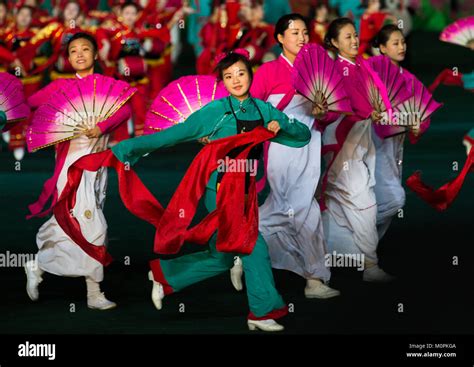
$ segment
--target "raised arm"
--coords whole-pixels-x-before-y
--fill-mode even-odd
[[[122,141],[112,148],[114,155],[123,163],[129,162],[133,166],[143,155],[158,149],[173,146],[182,143],[196,140],[210,134],[214,125],[214,120],[209,116],[209,105],[189,116],[185,122],[177,124],[154,134],[143,136]]]

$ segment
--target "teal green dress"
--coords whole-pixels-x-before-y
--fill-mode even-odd
[[[237,134],[236,120],[230,106],[231,102],[237,119],[249,121],[260,119],[260,112],[263,118],[265,127],[273,120],[278,121],[281,129],[271,141],[297,148],[304,146],[310,141],[311,134],[307,126],[296,120],[291,120],[283,113],[270,104],[257,99],[248,98],[242,102],[230,96],[210,103],[187,118],[185,122],[171,127],[152,135],[143,136],[123,141],[112,148],[113,153],[121,162],[133,165],[145,154],[161,148],[170,147],[177,144],[196,140],[207,136],[211,141]],[[160,260],[159,264],[161,268],[162,278],[154,280],[169,285],[174,292],[178,291],[190,285],[225,272],[233,266],[234,254],[220,252],[216,250],[217,231],[211,239],[209,245],[209,250],[179,257],[171,260]],[[242,256],[242,260],[250,309],[252,316],[273,318],[271,312],[282,309],[285,305],[275,287],[267,245],[260,233],[252,254]],[[216,197],[217,171],[215,171],[208,181],[204,200],[207,209],[211,212],[216,208]]]
[[[2,130],[6,123],[7,119],[6,115],[4,111],[0,111],[0,131]]]

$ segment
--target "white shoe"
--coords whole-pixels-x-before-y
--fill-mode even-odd
[[[284,330],[284,326],[277,323],[275,320],[271,319],[268,319],[264,320],[247,320],[248,327],[250,331],[260,330],[270,332],[280,331]]]
[[[24,266],[24,268],[27,278],[26,290],[29,297],[32,301],[37,301],[39,297],[39,293],[38,288],[39,285],[43,280],[41,276],[42,272],[39,268],[36,260],[29,260]]]
[[[10,141],[10,132],[8,131],[3,133],[2,134],[2,139],[3,137],[4,142],[8,144]]]
[[[241,291],[243,288],[242,280],[243,270],[242,262],[240,258],[241,257],[236,256],[234,259],[234,266],[231,268],[230,273],[231,280],[232,284],[237,291]]]
[[[465,140],[463,140],[463,144],[466,148],[466,153],[468,156],[472,147],[472,145],[469,141]]]
[[[392,281],[396,278],[395,277],[388,274],[384,271],[377,265],[373,265],[373,266],[366,268],[363,273],[363,280],[369,282],[373,282],[384,283]]]
[[[117,304],[107,299],[106,298],[103,292],[98,293],[92,296],[88,296],[87,302],[88,308],[98,310],[108,310],[116,307],[118,305]]]
[[[151,297],[154,304],[157,309],[160,310],[162,309],[162,301],[165,295],[164,294],[163,285],[162,287],[161,283],[157,282],[154,280],[152,271],[149,271],[148,276],[149,280],[153,281],[153,285]]]
[[[338,290],[331,288],[320,281],[311,279],[307,279],[307,285],[304,290],[305,298],[311,298],[326,299],[338,296],[341,294]]]
[[[13,152],[14,157],[16,161],[21,161],[23,158],[25,154],[25,149],[23,148],[15,148]]]

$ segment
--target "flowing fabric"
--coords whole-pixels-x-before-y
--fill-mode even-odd
[[[471,171],[474,164],[474,149],[471,149],[463,168],[457,177],[453,180],[447,183],[436,190],[424,183],[421,178],[421,172],[417,171],[408,178],[406,182],[408,187],[417,194],[420,198],[439,211],[444,211],[453,203],[462,187],[467,174]]]
[[[155,237],[154,249],[156,253],[167,254],[177,253],[185,241],[204,245],[216,230],[218,230],[217,251],[250,254],[258,236],[258,209],[256,197],[255,177],[251,178],[248,198],[245,201],[245,172],[226,172],[217,195],[217,209],[209,214],[198,224],[188,229],[196,211],[199,200],[204,194],[210,175],[217,169],[219,160],[224,159],[228,152],[240,146],[246,146],[236,159],[245,159],[254,146],[274,137],[272,133],[260,126],[252,132],[213,141],[200,151],[192,163],[165,210],[162,206],[141,181],[134,171],[117,159],[110,150],[86,156],[80,159],[71,166],[68,172],[68,182],[53,210],[61,227],[87,254],[104,265],[108,265],[112,259],[103,245],[89,243],[82,234],[79,223],[75,217],[69,214],[75,205],[76,193],[84,170],[95,171],[103,167],[113,167],[118,173],[120,195],[126,207],[131,213],[153,225],[157,230]]]

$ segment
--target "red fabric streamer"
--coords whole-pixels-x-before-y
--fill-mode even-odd
[[[145,186],[133,170],[119,161],[110,150],[85,156],[76,161],[68,170],[68,181],[54,209],[54,213],[62,229],[89,255],[104,265],[108,265],[113,260],[103,244],[94,245],[87,241],[82,234],[79,223],[73,214],[77,192],[84,170],[95,171],[102,167],[112,167],[118,172],[119,190],[122,200],[129,211],[136,216],[150,223],[157,229],[155,237],[154,249],[155,253],[168,254],[177,253],[185,242],[192,242],[198,244],[206,244],[214,232],[218,231],[216,247],[218,251],[247,254],[251,253],[258,237],[258,208],[255,183],[255,177],[251,177],[248,199],[245,198],[245,171],[233,172],[226,172],[222,180],[217,196],[217,209],[209,214],[198,224],[188,229],[194,217],[199,201],[204,194],[210,175],[218,168],[220,160],[224,160],[228,153],[235,148],[245,146],[244,150],[235,158],[245,160],[253,147],[275,136],[264,127],[259,127],[251,132],[217,140],[204,147],[193,161],[165,210],[158,201]]]
[[[464,182],[466,176],[471,170],[474,164],[474,149],[471,149],[463,168],[457,177],[453,180],[440,187],[439,189],[435,190],[431,187],[425,184],[421,179],[421,171],[416,172],[408,178],[406,182],[408,187],[418,195],[422,199],[437,210],[442,211],[446,210],[455,200]]]
[[[440,84],[446,85],[449,86],[458,86],[463,87],[464,84],[462,78],[462,74],[458,73],[454,76],[454,71],[450,69],[444,69],[435,79],[428,89],[430,93],[434,93],[434,92]]]

